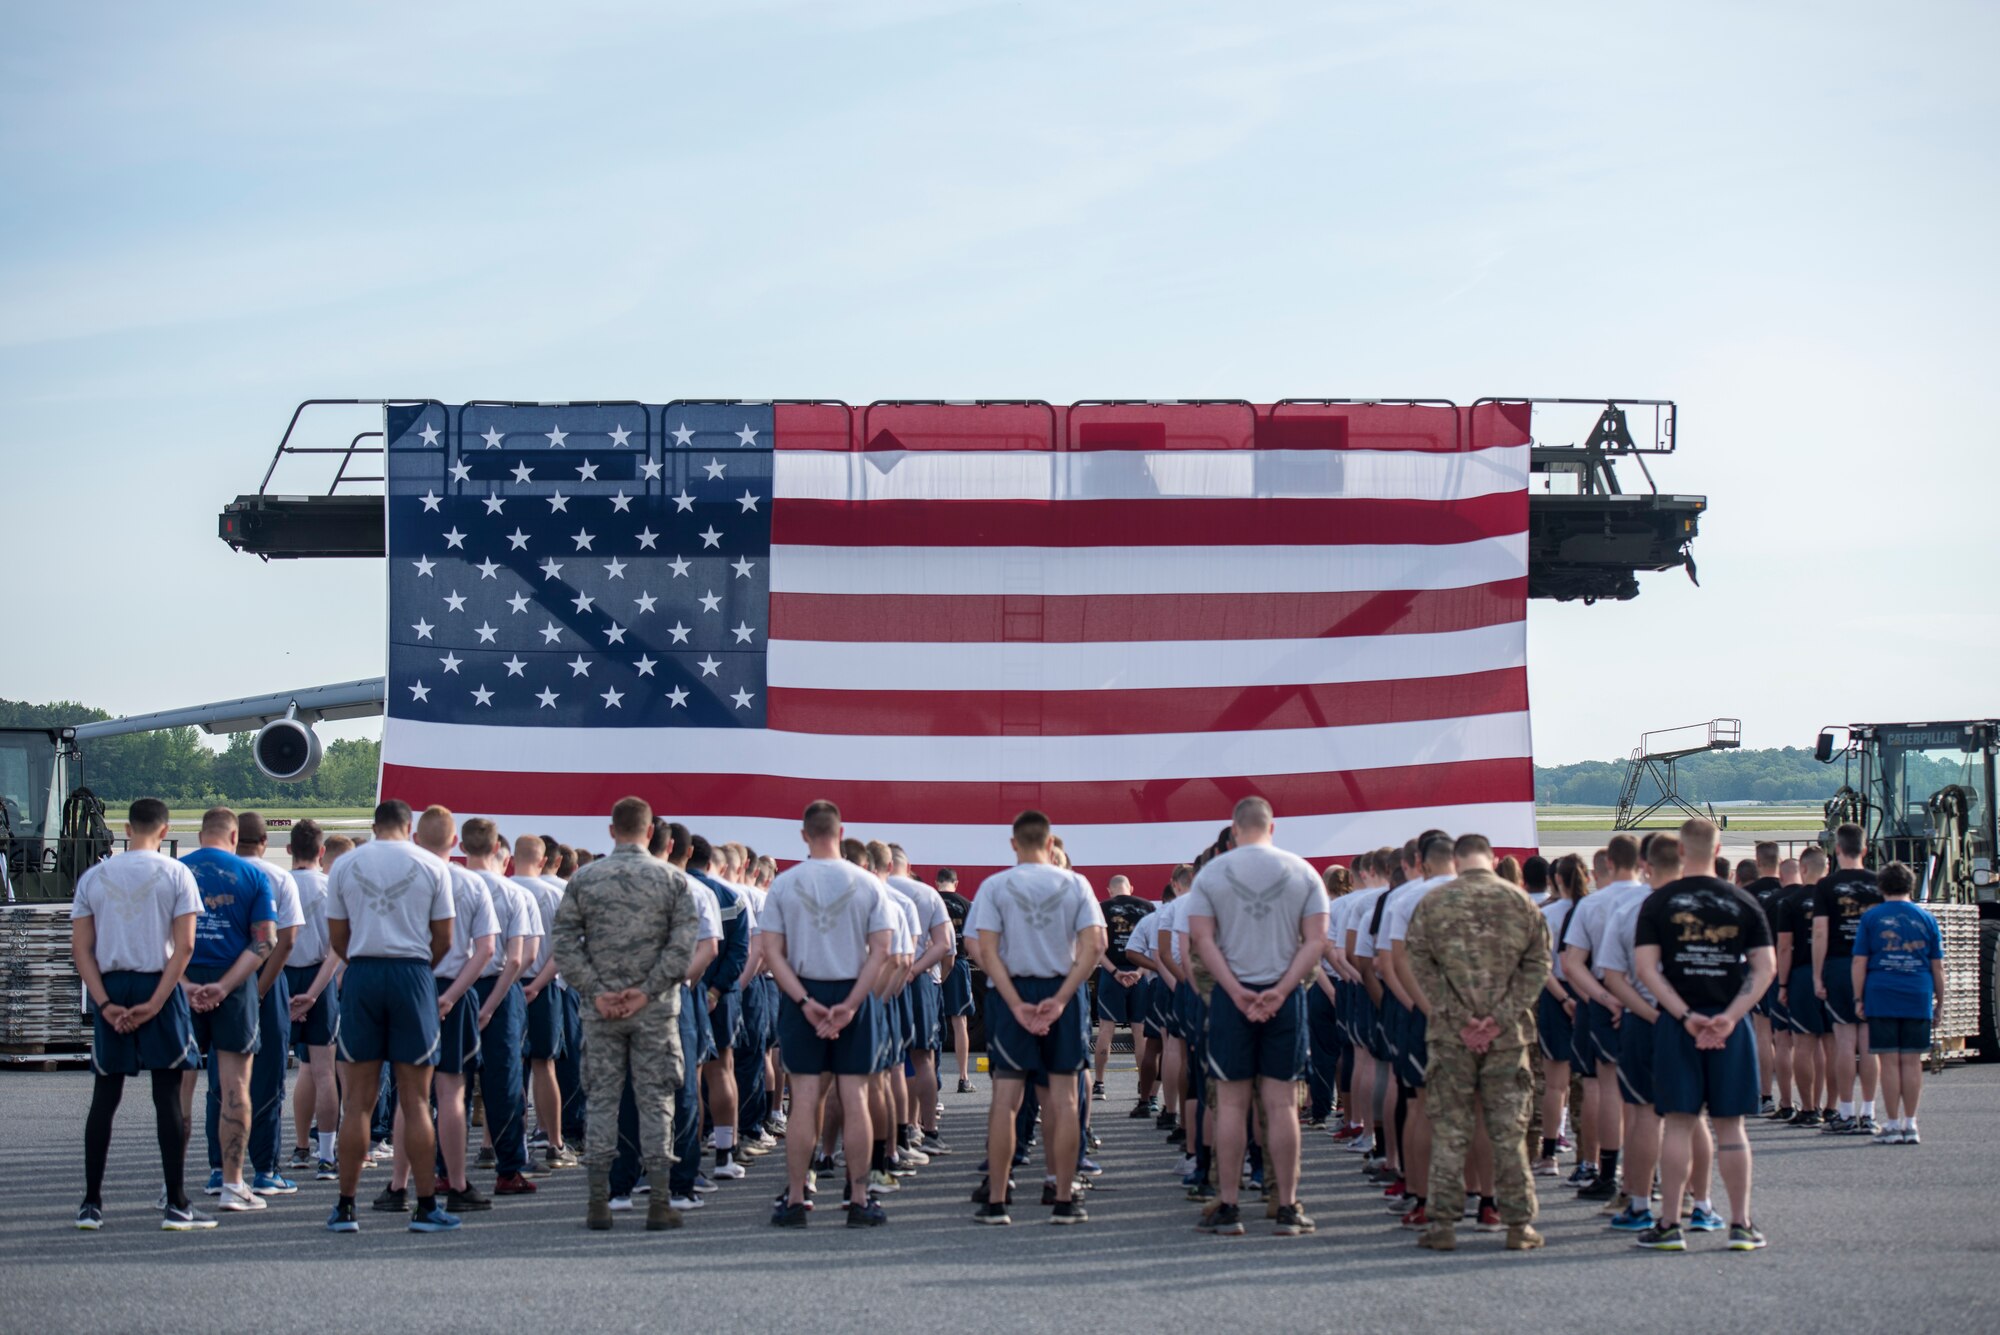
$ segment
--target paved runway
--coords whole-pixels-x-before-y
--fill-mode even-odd
[[[674,1330],[1010,1332],[1440,1330],[1462,1335],[1620,1325],[1651,1331],[1895,1330],[1899,1335],[1990,1328],[2000,1304],[2000,1232],[1993,1223],[2000,1164],[1994,1141],[2000,1067],[1960,1068],[1928,1084],[1923,1111],[1924,1146],[1896,1149],[1780,1128],[1757,1128],[1757,1217],[1773,1241],[1764,1253],[1729,1254],[1716,1235],[1692,1235],[1694,1251],[1678,1256],[1637,1252],[1564,1189],[1544,1197],[1545,1252],[1507,1255],[1498,1236],[1464,1232],[1455,1256],[1421,1253],[1362,1183],[1352,1157],[1309,1132],[1303,1196],[1320,1232],[1296,1240],[1269,1236],[1260,1216],[1242,1240],[1199,1235],[1152,1124],[1128,1119],[1135,1082],[1124,1057],[1098,1114],[1107,1171],[1084,1228],[1047,1228],[1038,1206],[1020,1207],[1010,1230],[969,1223],[985,1095],[946,1095],[945,1136],[958,1148],[887,1200],[888,1228],[849,1232],[826,1210],[803,1233],[777,1232],[765,1223],[782,1171],[768,1156],[678,1232],[649,1235],[631,1214],[608,1236],[582,1230],[582,1171],[558,1173],[532,1201],[504,1200],[454,1235],[416,1236],[365,1208],[387,1169],[365,1176],[361,1236],[333,1237],[321,1229],[334,1187],[309,1181],[261,1216],[230,1216],[206,1235],[157,1232],[150,1105],[142,1087],[129,1086],[114,1145],[103,1233],[78,1234],[69,1227],[81,1187],[81,1125],[90,1087],[84,1073],[0,1072],[0,1104],[9,1114],[0,1159],[0,1329],[23,1332],[196,1330],[429,1332]]]

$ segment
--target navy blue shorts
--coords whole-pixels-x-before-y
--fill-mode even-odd
[[[481,1034],[478,1021],[479,988],[468,988],[438,1025],[439,1039],[436,1067],[439,1074],[450,1075],[468,1074],[478,1069],[481,1050]],[[434,977],[436,994],[440,999],[453,983],[450,979]]]
[[[1787,999],[1785,1009],[1794,1033],[1814,1036],[1829,1033],[1829,1025],[1825,1010],[1815,993],[1810,964],[1794,966],[1787,984]]]
[[[291,1038],[295,1047],[320,1047],[333,1045],[338,1029],[337,984],[330,982],[303,1019],[291,1025]],[[302,997],[317,977],[320,965],[285,966],[285,974],[291,998]]]
[[[1387,1022],[1388,1010],[1396,1004],[1392,995],[1385,990],[1380,1000],[1367,997],[1364,987],[1363,994],[1367,1009],[1365,1015],[1367,1027],[1363,1035],[1363,1045],[1375,1060],[1382,1063],[1393,1063],[1394,1049],[1389,1040]]]
[[[743,1025],[741,1046],[760,1056],[769,1046],[768,1036],[775,1019],[773,998],[775,994],[773,981],[760,976],[752,979],[742,994]]]
[[[1768,1005],[1766,1012],[1770,1019],[1774,1034],[1790,1034],[1795,1031],[1788,1007],[1779,998],[1779,980],[1775,978],[1772,987],[1767,995]]]
[[[1928,1053],[1932,1044],[1932,1020],[1907,1017],[1879,1017],[1871,1014],[1867,1019],[1869,1048],[1872,1054]]]
[[[698,1051],[696,1058],[697,1064],[715,1061],[719,1056],[714,1029],[710,1019],[707,990],[703,985],[695,984],[688,987],[683,1004],[691,997],[694,1004],[694,1026]]]
[[[1613,1022],[1609,1008],[1594,1002],[1587,1002],[1589,1034],[1597,1063],[1601,1066],[1618,1064],[1621,1049],[1618,1028]]]
[[[201,1064],[200,1051],[195,1039],[185,992],[177,986],[166,999],[157,1015],[132,1032],[121,1034],[101,1019],[92,1005],[94,1031],[91,1062],[94,1072],[101,1075],[135,1075],[142,1071],[195,1069]],[[162,976],[157,972],[112,971],[102,975],[108,1003],[124,1007],[141,1005],[151,998]]]
[[[190,1009],[190,1018],[194,1039],[201,1052],[219,1051],[229,1053],[255,1054],[261,1045],[257,975],[253,974],[215,1008],[206,1012]],[[220,981],[228,972],[228,968],[189,965],[184,974],[186,981],[199,985]]]
[[[1176,985],[1173,998],[1173,1014],[1180,1034],[1191,1046],[1191,1055],[1198,1057],[1194,1065],[1199,1067],[1199,1046],[1205,1041],[1207,1005],[1192,984],[1184,981]]]
[[[800,1075],[867,1075],[884,1068],[880,1063],[885,1023],[882,1003],[872,996],[864,997],[853,1020],[832,1039],[822,1039],[805,1016],[802,1005],[781,996],[778,1020],[780,1056],[786,1071]],[[853,980],[799,980],[809,997],[831,1007],[844,1000],[853,989]]]
[[[996,1076],[1019,1076],[1075,1074],[1089,1064],[1091,1053],[1083,998],[1073,994],[1063,1012],[1044,1035],[1036,1035],[1023,1028],[997,991],[989,991],[986,1015],[986,1035],[991,1073]],[[1056,995],[1064,980],[1057,978],[1022,977],[1012,980],[1022,1001],[1033,1005]]]
[[[1778,1009],[1778,992],[1779,984],[1778,979],[1774,976],[1764,995],[1759,1001],[1754,1009],[1756,1013],[1769,1017],[1774,1016]]]
[[[1396,1078],[1402,1084],[1414,1090],[1424,1087],[1428,1056],[1427,1033],[1428,1019],[1421,1011],[1399,1006],[1398,1026],[1393,1039],[1396,1049],[1394,1061]]]
[[[1851,972],[1852,958],[1828,956],[1822,975],[1826,993],[1823,1003],[1828,1024],[1859,1024]]]
[[[525,1055],[529,1060],[552,1060],[563,1052],[562,1016],[559,985],[552,982],[526,1006]]]
[[[1538,995],[1536,1014],[1538,1036],[1541,1054],[1546,1061],[1569,1063],[1572,1058],[1572,1021],[1562,1002],[1544,988]]]
[[[1136,1001],[1136,986],[1128,986],[1118,981],[1113,972],[1100,968],[1096,974],[1094,993],[1094,1017],[1101,1022],[1106,1021],[1116,1024],[1129,1024],[1138,1018],[1138,1007]]]
[[[1617,1068],[1618,1081],[1623,1103],[1644,1108],[1654,1103],[1654,1083],[1653,1078],[1654,1024],[1628,1010],[1622,1016],[1619,1028],[1620,1038],[1620,1058]]]
[[[342,982],[337,1050],[340,1059],[347,1062],[375,1062],[427,1066],[437,1064],[440,1046],[437,982],[427,961],[406,958],[360,957],[350,960]]]
[[[735,1049],[743,1044],[743,1019],[742,996],[740,990],[733,989],[721,993],[718,1000],[710,1008],[709,1015],[711,1038],[719,1055],[722,1049]]]
[[[964,956],[956,958],[951,969],[945,973],[942,984],[944,1014],[948,1017],[971,1016],[976,1009],[972,992],[970,963]]]
[[[1304,992],[1295,988],[1271,1018],[1260,1023],[1248,1020],[1223,988],[1217,987],[1211,995],[1208,1016],[1205,1070],[1218,1081],[1231,1082],[1261,1078],[1292,1082],[1302,1078],[1308,1061],[1309,1041]]]
[[[1684,1025],[1667,1020],[1654,1026],[1653,1081],[1654,1107],[1663,1115],[1693,1115],[1706,1111],[1713,1117],[1741,1117],[1756,1114],[1761,1102],[1761,1085],[1754,1033],[1749,1025],[1740,1022],[1733,1028],[1725,1046],[1718,1050],[1699,1050]]]
[[[913,1034],[908,1047],[917,1051],[937,1051],[941,1046],[941,1020],[942,990],[938,981],[923,973],[913,980],[906,994],[911,1006]]]
[[[1589,1028],[1588,1011],[1591,1003],[1579,996],[1574,999],[1575,1012],[1571,1019],[1571,1035],[1570,1062],[1573,1070],[1582,1078],[1595,1078],[1599,1073],[1595,1040]]]

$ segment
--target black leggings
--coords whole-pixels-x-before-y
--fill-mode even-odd
[[[185,1136],[180,1105],[181,1071],[157,1070],[150,1072],[158,1141],[168,1202],[183,1209],[188,1204],[184,1189]],[[97,1075],[85,1127],[86,1183],[85,1203],[99,1205],[115,1115],[121,1100],[125,1078],[121,1075]]]

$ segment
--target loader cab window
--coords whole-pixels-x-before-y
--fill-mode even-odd
[[[0,736],[0,802],[4,802],[8,824],[16,836],[47,836],[42,824],[55,760],[53,744],[39,734],[23,736]]]
[[[1970,801],[1969,823],[1975,830],[1984,819],[1983,769],[1979,752],[1963,750],[1957,729],[1943,730],[1884,730],[1879,758],[1879,799],[1891,824],[1910,834],[1928,836],[1937,833],[1927,807],[1930,797],[1953,783],[1966,790]]]

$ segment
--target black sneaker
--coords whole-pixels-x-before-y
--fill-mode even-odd
[[[967,1078],[961,1077],[958,1082],[957,1087],[957,1092],[961,1094],[968,1094],[976,1092],[976,1088],[971,1080]]]
[[[1053,1207],[1050,1223],[1057,1226],[1080,1224],[1088,1221],[1088,1213],[1079,1201],[1072,1200],[1067,1202],[1057,1202]]]
[[[1874,1136],[1878,1128],[1874,1119],[1871,1115],[1863,1114],[1853,1120],[1845,1134]]]
[[[494,1149],[490,1147],[483,1147],[478,1152],[475,1167],[480,1168],[492,1168],[498,1165]]]
[[[835,1161],[831,1155],[819,1155],[814,1158],[811,1166],[813,1172],[821,1174],[830,1174],[834,1172],[837,1166]]]
[[[1107,1096],[1104,1083],[1101,1081],[1094,1081],[1092,1087],[1092,1101],[1105,1101]]]
[[[1682,1252],[1686,1250],[1682,1231],[1677,1223],[1661,1223],[1649,1228],[1637,1234],[1634,1239],[1634,1246],[1657,1251]]]
[[[1291,1236],[1314,1233],[1316,1229],[1316,1222],[1305,1214],[1301,1206],[1295,1202],[1294,1204],[1278,1206],[1275,1218],[1274,1233],[1281,1236]]]
[[[1172,1145],[1185,1148],[1186,1142],[1186,1129],[1175,1124],[1166,1139],[1166,1143]]]
[[[879,1226],[888,1223],[886,1214],[879,1203],[871,1199],[864,1204],[858,1205],[850,1204],[847,1210],[846,1226],[850,1228],[863,1228]]]
[[[408,1213],[410,1206],[407,1189],[397,1189],[385,1187],[372,1203],[372,1209],[379,1212]]]
[[[299,1170],[311,1170],[314,1166],[315,1160],[312,1152],[305,1147],[293,1147],[288,1163],[289,1168]]]
[[[1199,1231],[1224,1236],[1239,1236],[1246,1231],[1237,1205],[1217,1202],[1204,1212],[1196,1226]]]
[[[191,1205],[176,1208],[170,1204],[162,1207],[162,1231],[182,1232],[212,1229],[218,1225],[214,1217],[194,1209]]]
[[[1837,1116],[1824,1122],[1820,1129],[1822,1135],[1842,1135],[1851,1134],[1856,1119],[1851,1116]]]
[[[1791,1119],[1789,1124],[1796,1127],[1815,1127],[1821,1124],[1822,1119],[1821,1115],[1817,1110],[1809,1109],[1802,1109]]]
[[[1729,1232],[1728,1246],[1731,1251],[1751,1251],[1764,1248],[1767,1244],[1766,1236],[1753,1225],[1731,1225]]]
[[[1761,1097],[1758,1116],[1769,1116],[1774,1112],[1776,1105],[1775,1099],[1771,1096],[1767,1095]]]
[[[1177,1115],[1171,1111],[1159,1111],[1155,1118],[1156,1129],[1163,1131],[1171,1131],[1177,1127],[1178,1119]]]
[[[1577,1191],[1576,1198],[1582,1200],[1608,1201],[1616,1198],[1619,1194],[1619,1185],[1613,1176],[1601,1175]]]
[[[474,1185],[469,1182],[463,1190],[449,1189],[446,1194],[446,1208],[449,1212],[457,1214],[490,1210],[494,1207],[491,1198],[481,1191]]]
[[[103,1227],[103,1215],[100,1205],[86,1202],[79,1206],[74,1227],[81,1231],[97,1231]]]
[[[1780,1106],[1769,1114],[1768,1120],[1781,1123],[1790,1121],[1797,1116],[1798,1110],[1790,1106]]]
[[[988,1202],[981,1205],[972,1217],[974,1222],[983,1225],[1011,1225],[1011,1216],[1006,1204]]]
[[[809,1224],[809,1212],[805,1203],[788,1204],[786,1198],[782,1197],[774,1204],[770,1221],[773,1227],[802,1228]]]

